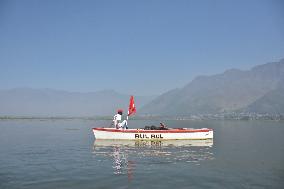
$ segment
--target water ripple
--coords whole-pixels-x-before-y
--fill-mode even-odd
[[[123,174],[129,174],[129,171],[133,172],[136,166],[140,165],[143,166],[170,164],[175,164],[180,162],[185,163],[189,163],[199,165],[204,161],[212,160],[214,156],[212,152],[213,140],[206,140],[194,141],[188,140],[166,141],[130,141],[108,140],[94,140],[93,153],[98,161],[105,159],[111,160],[112,162],[113,173],[116,175]]]

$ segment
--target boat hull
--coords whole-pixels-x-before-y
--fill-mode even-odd
[[[110,128],[93,128],[93,132],[95,136],[96,139],[101,139],[122,140],[198,140],[213,139],[213,131],[214,130],[205,128],[199,129],[194,129],[182,128],[178,129],[160,130],[155,130],[133,129],[125,129],[125,130]]]
[[[96,139],[94,142],[94,148],[107,147],[113,146],[122,147],[132,147],[134,148],[139,147],[139,148],[143,147],[147,148],[148,147],[158,147],[156,146],[163,147],[211,147],[213,146],[213,141],[212,139],[202,140],[118,140]]]

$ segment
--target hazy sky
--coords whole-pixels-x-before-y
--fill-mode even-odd
[[[185,85],[198,75],[207,75],[220,73],[229,68],[249,69],[255,65],[278,60],[284,57],[284,1],[278,0],[237,0],[233,1],[207,0],[174,0],[170,1],[162,0],[144,1],[132,0],[127,1],[119,0],[110,1],[106,0],[94,1],[31,0],[0,0],[0,89],[7,89],[19,87],[46,88],[61,89],[71,91],[96,91],[106,89],[113,89],[122,93],[139,95],[152,94],[159,94],[171,89]]]

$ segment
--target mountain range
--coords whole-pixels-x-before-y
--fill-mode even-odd
[[[269,63],[257,66],[247,71],[243,71],[236,69],[228,70],[220,74],[209,76],[199,76],[182,88],[169,91],[159,96],[140,110],[141,113],[153,115],[181,115],[204,114],[214,114],[230,112],[242,112],[265,113],[284,113],[284,92],[283,88],[284,76],[284,58],[278,62]]]
[[[16,89],[6,90],[0,90],[0,116],[76,116],[74,117],[83,116],[100,116],[111,115],[115,114],[117,109],[121,108],[127,111],[129,100],[130,95],[120,94],[112,90],[106,90],[102,91],[85,93],[60,91],[62,90],[45,89],[17,88]],[[135,100],[137,105],[142,106],[152,100],[155,96],[135,96]]]
[[[271,114],[284,113],[284,59],[277,62],[263,64],[246,71],[235,69],[228,70],[223,73],[210,76],[201,76],[197,77],[182,88],[174,89],[158,96],[135,96],[136,107],[138,108],[137,114],[142,115],[177,116],[184,116],[202,114],[216,114],[221,113],[240,112],[267,113]],[[124,94],[120,94],[112,90],[85,93],[75,92],[71,92],[49,89],[16,88],[8,90],[0,90],[0,116],[98,116],[113,115],[117,108],[123,108],[126,112],[130,95]]]

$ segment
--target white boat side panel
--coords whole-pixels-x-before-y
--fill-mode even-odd
[[[151,132],[146,133],[132,132],[129,133],[125,132],[116,132],[102,131],[93,129],[94,134],[96,139],[103,139],[124,140],[176,140],[197,139],[212,139],[213,137],[213,131],[211,130],[207,132],[186,132],[182,133],[178,132],[176,133],[172,132],[168,133],[162,132],[161,133],[155,132],[151,133]]]

